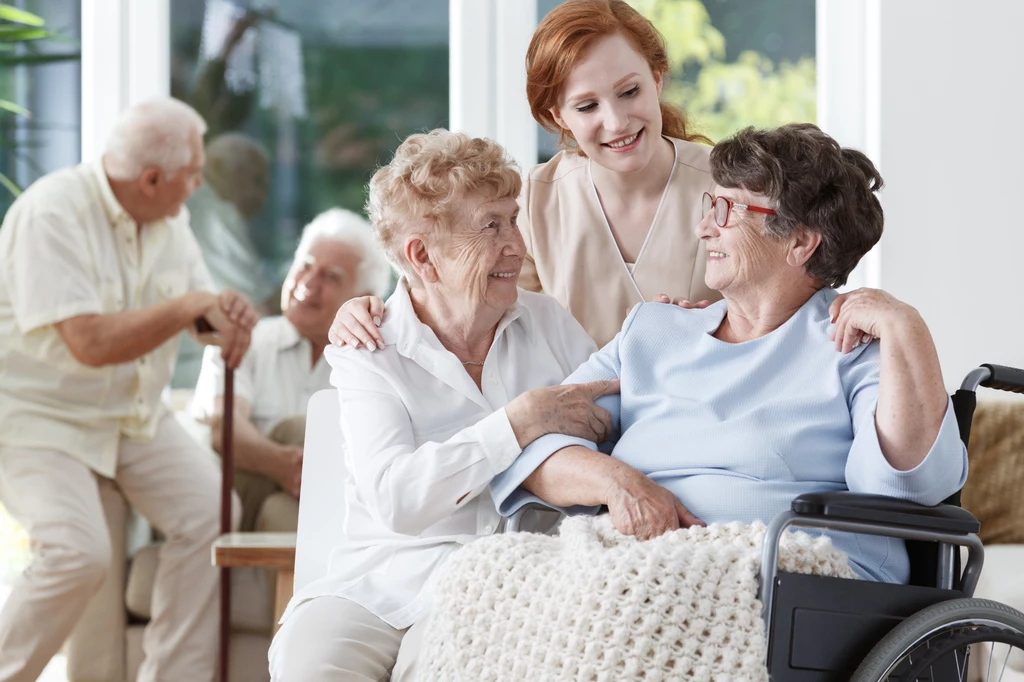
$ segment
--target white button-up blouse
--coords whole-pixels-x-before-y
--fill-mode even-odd
[[[501,319],[483,367],[482,386],[479,390],[458,359],[441,345],[432,330],[417,319],[404,278],[388,301],[381,331],[386,346],[375,352],[331,347],[324,353],[332,368],[331,383],[338,388],[346,465],[344,542],[331,552],[328,574],[296,593],[284,618],[300,603],[317,596],[334,595],[357,602],[395,628],[407,628],[425,615],[429,606],[431,578],[449,554],[462,545],[497,531],[500,519],[488,489],[489,480],[512,463],[521,452],[503,406],[529,389],[558,384],[597,348],[585,331],[553,298],[525,291]]]

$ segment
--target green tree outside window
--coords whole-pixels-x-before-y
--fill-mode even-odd
[[[650,20],[665,37],[673,70],[663,93],[664,100],[683,107],[696,130],[716,142],[746,126],[773,127],[794,121],[811,122],[816,121],[816,74],[814,58],[805,56],[794,61],[782,59],[777,62],[753,50],[745,50],[733,61],[726,61],[726,37],[712,23],[710,15],[702,0],[628,0],[630,5]]]

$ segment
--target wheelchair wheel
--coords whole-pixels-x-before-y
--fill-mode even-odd
[[[912,615],[895,628],[872,649],[851,678],[851,682],[967,682],[970,673],[980,671],[980,680],[998,680],[1013,669],[1024,670],[1024,614],[1001,603],[982,599],[962,598],[939,603]]]

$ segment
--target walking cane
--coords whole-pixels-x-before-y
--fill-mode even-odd
[[[232,441],[233,431],[233,389],[234,369],[225,365],[223,403],[222,434],[222,477],[220,530],[222,535],[232,532],[231,512],[232,508],[233,471]],[[219,635],[219,682],[228,682],[231,597],[231,576],[229,567],[220,567],[220,612]]]

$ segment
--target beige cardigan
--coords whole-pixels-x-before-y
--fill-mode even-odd
[[[519,224],[529,251],[518,282],[522,288],[550,294],[577,319],[598,345],[604,346],[620,329],[628,307],[662,294],[697,301],[701,299],[718,300],[721,295],[708,289],[704,283],[705,251],[693,231],[701,217],[701,195],[714,187],[709,168],[709,147],[673,139],[677,151],[675,166],[664,201],[631,273],[623,259],[609,227],[591,178],[588,159],[571,152],[560,152],[548,162],[534,167],[525,179],[520,202]]]

